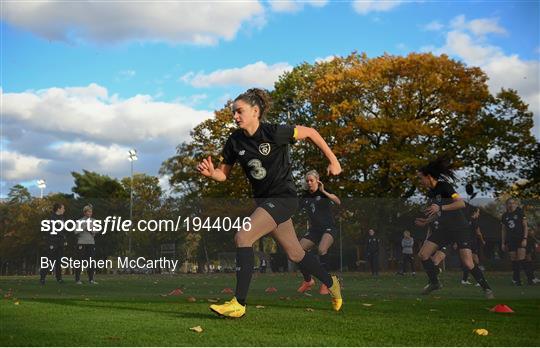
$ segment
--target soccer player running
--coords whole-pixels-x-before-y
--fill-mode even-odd
[[[501,220],[502,225],[501,232],[501,240],[503,243],[502,247],[503,251],[508,252],[512,261],[513,279],[513,283],[517,286],[522,286],[521,281],[520,270],[523,269],[527,275],[528,284],[532,285],[533,284],[534,275],[527,266],[525,262],[528,233],[528,228],[526,218],[524,214],[523,209],[518,206],[518,202],[513,197],[506,200],[506,212],[502,215]]]
[[[437,223],[438,229],[430,229],[428,238],[424,242],[419,253],[424,268],[429,280],[428,284],[424,287],[423,294],[428,294],[443,287],[438,278],[438,272],[434,263],[432,257],[440,247],[456,242],[462,264],[467,268],[482,288],[487,299],[495,298],[493,292],[479,267],[473,263],[471,248],[471,235],[465,214],[465,203],[449,182],[455,180],[455,175],[448,159],[440,157],[418,170],[418,177],[422,185],[429,189],[428,194],[430,205],[425,211],[427,218],[419,218],[415,221],[417,225],[424,226],[433,222]]]
[[[223,150],[221,162],[216,169],[210,156],[202,161],[196,168],[203,175],[217,181],[226,181],[234,164],[239,162],[252,186],[257,207],[250,216],[251,228],[239,230],[235,235],[236,251],[236,289],[234,298],[221,305],[215,304],[210,306],[211,310],[224,317],[238,318],[244,316],[246,311],[246,300],[254,266],[254,258],[253,243],[270,232],[284,249],[289,259],[314,276],[327,286],[332,297],[333,310],[340,310],[342,303],[339,281],[336,276],[332,276],[322,268],[316,257],[304,251],[297,238],[291,218],[298,208],[298,198],[292,175],[292,168],[289,153],[289,145],[296,140],[310,139],[324,154],[329,161],[328,174],[337,175],[341,173],[341,167],[336,157],[325,141],[316,130],[308,127],[279,125],[262,122],[269,107],[269,95],[261,89],[249,89],[234,100],[233,107],[233,118],[239,128],[230,135]]]
[[[300,244],[307,253],[317,245],[320,263],[323,268],[327,270],[328,262],[328,251],[334,242],[337,229],[336,228],[331,208],[332,203],[340,205],[341,201],[336,195],[326,190],[317,171],[311,169],[305,176],[305,182],[308,190],[301,196],[300,203],[300,208],[307,211],[310,226],[308,232],[300,240]],[[306,269],[301,268],[304,279],[297,291],[302,293],[311,289],[315,282],[310,273]],[[329,294],[328,287],[322,282],[319,291],[320,294],[325,295]]]

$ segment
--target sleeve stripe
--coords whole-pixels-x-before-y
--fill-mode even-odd
[[[298,129],[295,127],[294,129],[293,138],[296,139],[297,139],[298,133]]]

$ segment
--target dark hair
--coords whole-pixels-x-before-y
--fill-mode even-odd
[[[426,165],[420,168],[419,171],[425,176],[429,175],[438,180],[442,178],[447,181],[455,181],[456,177],[454,171],[450,158],[445,155],[439,157],[436,159],[431,161]]]
[[[56,202],[55,204],[54,202],[53,209],[53,213],[56,213],[60,208],[64,206],[62,203]]]
[[[271,100],[268,94],[265,90],[257,88],[252,88],[236,97],[234,101],[242,100],[252,106],[257,106],[260,112],[258,117],[262,120],[264,120],[267,112],[271,105]]]

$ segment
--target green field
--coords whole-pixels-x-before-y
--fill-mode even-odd
[[[223,287],[234,287],[234,275],[98,276],[99,285],[76,285],[70,276],[63,285],[50,279],[45,286],[40,286],[36,277],[0,277],[1,296],[0,346],[260,346],[366,346],[537,346],[540,342],[540,287],[523,286],[519,288],[509,285],[510,274],[487,274],[497,296],[496,300],[485,300],[479,288],[472,286],[463,286],[458,283],[460,274],[447,272],[442,275],[444,289],[426,297],[418,295],[426,279],[423,275],[399,277],[388,273],[374,279],[363,273],[346,273],[342,275],[344,304],[342,312],[336,313],[331,310],[329,298],[313,291],[311,296],[296,294],[295,290],[301,279],[298,274],[256,274],[252,283],[246,317],[236,320],[217,318],[208,308],[210,301],[217,299],[230,299],[230,295],[220,294]],[[489,308],[498,303],[506,303],[515,310],[515,314],[497,314],[489,312]],[[477,328],[486,328],[489,332],[489,336],[478,336],[471,331]],[[185,294],[178,296],[163,296],[176,288],[182,288]],[[194,326],[201,326],[205,330],[201,333],[189,331]],[[271,294],[264,293],[267,287],[276,287],[278,291]],[[188,297],[196,297],[196,302],[189,302]],[[12,297],[5,298],[10,288]],[[266,307],[258,309],[257,304]]]

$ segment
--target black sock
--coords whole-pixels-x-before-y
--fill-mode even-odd
[[[298,263],[301,269],[304,269],[318,279],[329,288],[332,286],[333,282],[331,277],[329,273],[323,268],[314,255],[306,253],[303,259]]]
[[[467,281],[468,280],[469,270],[465,267],[463,267],[463,275],[462,279],[463,281]]]
[[[431,259],[430,258],[426,260],[422,260],[422,263],[425,271],[431,284],[437,284],[439,281],[437,276],[437,272],[436,267]]]
[[[312,278],[310,273],[303,267],[299,263],[299,268],[303,276],[304,281],[307,282],[311,281]]]
[[[521,263],[521,265],[526,275],[528,283],[532,283],[532,281],[534,278],[533,265],[532,261],[522,260]]]
[[[245,305],[254,266],[254,252],[252,247],[238,247],[236,250],[236,287],[235,296],[237,300],[241,305]]]
[[[329,257],[328,253],[323,255],[319,255],[319,260],[322,268],[326,271],[328,271]]]
[[[476,264],[472,270],[470,270],[470,272],[471,274],[484,290],[491,289],[489,285],[485,279],[483,273],[477,265]]]
[[[513,279],[515,282],[519,283],[521,282],[520,275],[520,261],[512,261]]]

